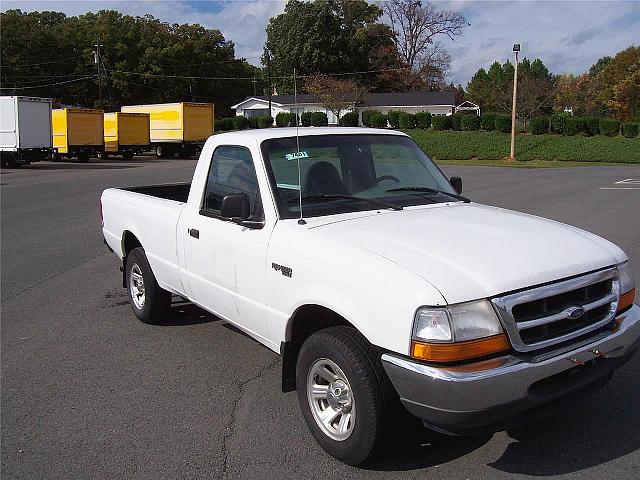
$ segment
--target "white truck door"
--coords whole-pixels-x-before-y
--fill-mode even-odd
[[[222,198],[228,194],[245,192],[249,197],[251,206],[251,219],[259,221],[264,219],[263,211],[253,158],[249,149],[243,146],[223,145],[216,148],[212,157],[198,208],[191,208],[182,226],[185,236],[184,245],[185,273],[193,299],[199,305],[233,323],[257,337],[266,340],[267,336],[265,313],[265,268],[268,243],[273,225],[265,224],[263,228],[249,228],[222,218],[220,212]]]

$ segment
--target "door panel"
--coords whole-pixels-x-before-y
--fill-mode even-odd
[[[184,245],[186,274],[193,300],[197,303],[255,335],[263,338],[267,336],[265,313],[265,274],[266,254],[271,228],[266,226],[260,229],[251,229],[221,218],[219,209],[222,198],[232,193],[246,192],[250,199],[252,220],[258,221],[262,219],[262,207],[252,158],[248,148],[233,146],[221,146],[215,149],[202,197],[201,211],[192,210],[187,218]],[[194,229],[198,232],[195,236]]]

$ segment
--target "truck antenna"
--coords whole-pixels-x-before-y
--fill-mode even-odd
[[[299,204],[300,217],[298,221],[298,225],[303,225],[307,222],[303,219],[302,196],[301,174],[300,159],[299,129],[298,111],[297,100],[297,79],[295,66],[293,71],[294,81],[294,110],[296,130],[297,161],[298,175]]]

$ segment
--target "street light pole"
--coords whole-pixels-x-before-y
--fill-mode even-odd
[[[509,159],[511,161],[515,159],[515,139],[516,117],[516,109],[517,87],[518,63],[518,54],[520,50],[520,44],[514,44],[513,49],[515,55],[513,92],[512,113],[511,138],[510,154]]]

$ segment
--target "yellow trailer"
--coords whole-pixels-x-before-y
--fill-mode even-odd
[[[67,157],[75,157],[82,163],[88,162],[91,156],[104,151],[103,114],[102,110],[79,108],[52,109],[52,130],[54,154],[54,158]]]
[[[121,155],[126,160],[131,160],[136,153],[140,154],[146,149],[150,148],[150,133],[149,114],[143,113],[133,113],[114,112],[110,113],[104,113],[104,134],[105,150],[101,157],[106,159],[109,154]]]
[[[121,112],[132,113],[146,113],[150,115],[150,139],[158,157],[169,157],[178,153],[182,156],[191,156],[195,154],[201,149],[208,137],[214,133],[214,105],[209,103],[179,102],[181,103],[152,104],[146,105],[125,106],[121,107]]]

